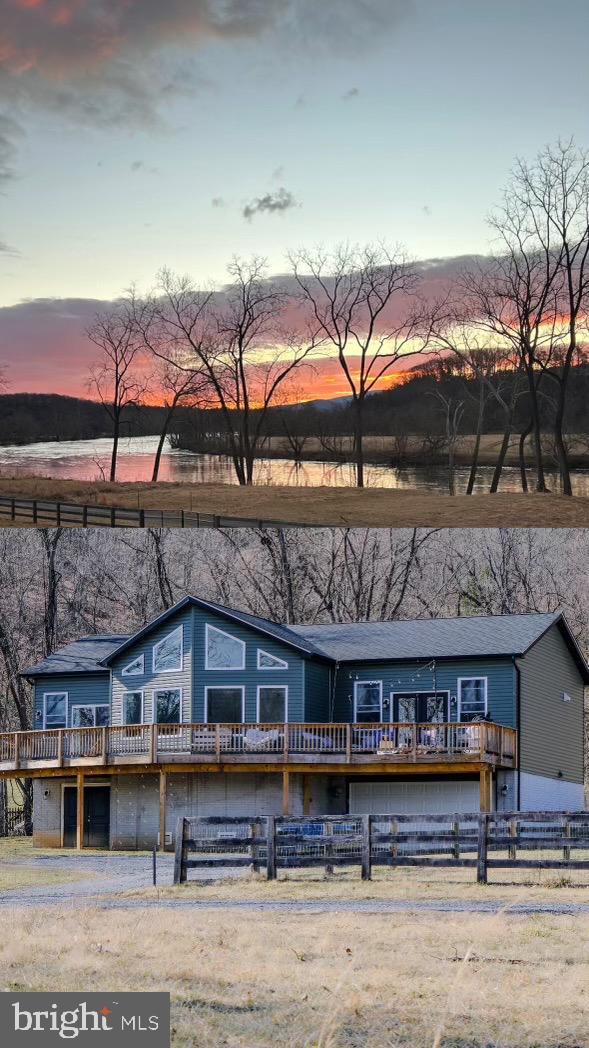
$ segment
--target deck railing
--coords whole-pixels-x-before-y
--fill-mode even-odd
[[[45,763],[60,766],[81,761],[100,764],[135,763],[157,764],[176,759],[196,763],[205,757],[219,761],[241,757],[255,764],[255,759],[310,760],[321,757],[327,764],[332,759],[340,763],[361,763],[367,759],[390,762],[483,761],[506,767],[516,766],[517,732],[511,728],[485,722],[454,723],[294,723],[288,724],[224,723],[154,724],[58,729],[0,734],[0,765],[23,768]]]

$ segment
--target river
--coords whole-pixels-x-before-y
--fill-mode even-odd
[[[82,480],[99,480],[108,478],[111,448],[111,439],[104,439],[42,443],[0,447],[0,474],[7,476],[31,475]],[[354,486],[354,470],[352,465],[333,462],[305,462],[297,465],[290,460],[261,458],[256,465],[255,483],[266,485],[325,486]],[[175,482],[204,483],[236,483],[231,460],[225,457],[179,450],[166,446],[160,468],[160,479]],[[434,493],[448,493],[447,471],[442,467],[398,469],[380,465],[366,466],[366,485],[404,490],[417,489]],[[158,437],[124,438],[120,445],[117,479],[123,481],[141,481],[150,480]],[[506,492],[521,492],[519,471],[512,467],[504,470],[499,490]],[[572,476],[575,494],[589,495],[589,470],[576,470]],[[484,466],[479,469],[475,490],[479,492],[488,491],[493,467]],[[457,492],[465,491],[468,475],[468,468],[459,468],[456,472]],[[558,474],[548,472],[547,481],[552,490],[559,491]]]

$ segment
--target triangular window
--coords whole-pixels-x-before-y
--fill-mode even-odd
[[[262,649],[258,649],[257,654],[257,668],[263,670],[288,669],[288,662],[280,658],[269,653]]]
[[[144,673],[144,654],[142,654],[136,658],[122,669],[122,676],[127,676],[140,675]]]

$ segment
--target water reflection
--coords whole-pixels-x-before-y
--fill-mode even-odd
[[[47,442],[24,446],[0,446],[0,472],[6,476],[28,475],[85,480],[107,479],[110,463],[111,441],[107,438],[89,441]],[[355,478],[352,463],[306,462],[298,464],[286,459],[259,459],[256,465],[255,482],[262,485],[317,486],[354,486]],[[236,483],[232,462],[228,457],[196,454],[167,447],[161,461],[160,480],[197,483]],[[397,469],[385,466],[366,466],[365,471],[367,486],[404,490],[417,489],[434,493],[448,493],[447,471],[443,467]],[[145,481],[151,479],[157,436],[124,439],[120,446],[117,479],[124,481]],[[521,492],[519,470],[511,467],[504,470],[499,490],[506,492]],[[589,470],[576,470],[572,477],[575,494],[589,495]],[[474,491],[488,492],[493,467],[480,467]],[[456,485],[458,493],[466,489],[469,471],[467,467],[456,470]],[[547,481],[552,490],[559,491],[559,479],[557,473],[547,473]]]

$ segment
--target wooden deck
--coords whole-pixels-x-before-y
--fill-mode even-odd
[[[224,767],[228,770],[293,770],[362,772],[378,766],[379,770],[458,770],[468,765],[513,768],[517,762],[517,733],[514,729],[486,722],[432,724],[392,723],[350,724],[341,723],[295,724],[149,724],[92,728],[72,728],[0,734],[0,776],[4,778],[26,773],[36,776],[57,771],[82,770],[103,772],[115,769],[138,773],[147,769],[210,771]]]

